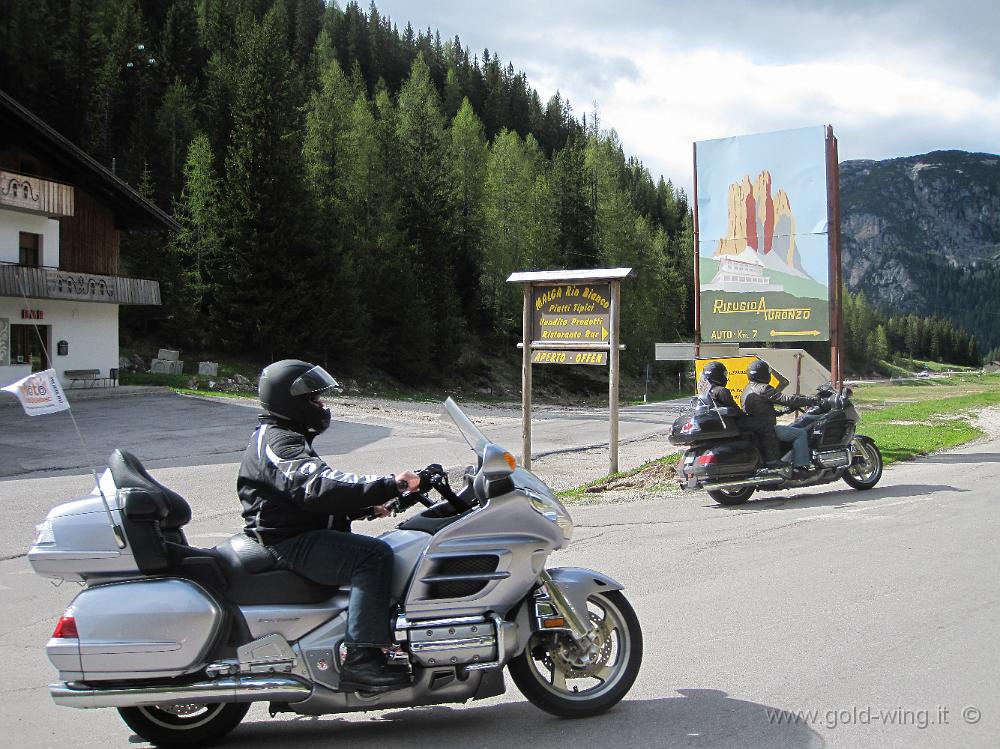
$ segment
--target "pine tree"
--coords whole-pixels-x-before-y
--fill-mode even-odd
[[[194,97],[186,84],[178,77],[165,93],[157,114],[157,133],[167,146],[167,162],[169,171],[164,175],[168,193],[172,195],[176,191],[184,154],[197,126]]]
[[[593,184],[586,171],[584,146],[579,140],[573,139],[555,155],[553,163],[553,190],[556,202],[556,219],[558,230],[556,241],[560,266],[567,268],[577,268],[596,267],[598,255],[595,244],[595,225]]]
[[[233,77],[232,135],[226,160],[226,175],[223,192],[223,254],[213,272],[216,283],[213,320],[221,340],[272,359],[290,355],[303,356],[313,342],[308,323],[303,320],[302,310],[324,301],[315,297],[312,278],[324,271],[316,262],[303,187],[298,103],[289,96],[292,65],[286,48],[287,20],[279,3],[259,22],[243,19],[239,26]]]
[[[433,336],[420,343],[419,353],[429,368],[430,356],[445,361],[452,360],[459,344],[458,334],[464,327],[459,323],[453,250],[448,241],[452,220],[447,199],[447,173],[445,169],[445,132],[437,91],[431,83],[428,68],[420,54],[414,61],[410,76],[400,91],[397,127],[401,220],[411,255],[414,280],[423,293],[418,304],[426,304],[433,327]]]
[[[530,233],[533,191],[535,186],[536,172],[521,141],[515,132],[504,130],[497,137],[490,150],[485,173],[483,209],[483,241],[485,250],[481,267],[481,282],[483,300],[488,316],[497,332],[513,335],[520,324],[521,291],[505,282],[511,272],[532,267],[534,263]]]
[[[483,181],[488,152],[482,124],[465,98],[450,127],[446,147],[446,163],[448,168],[449,202],[453,216],[452,231],[457,290],[464,317],[470,320],[475,320],[480,295],[478,285],[479,268],[482,262],[481,234]]]
[[[218,267],[222,249],[219,210],[220,187],[215,172],[210,140],[201,132],[192,139],[183,168],[184,187],[173,211],[182,229],[172,237],[165,251],[173,255],[184,270],[183,283],[183,297],[179,299],[178,320],[186,324],[189,331],[188,341],[204,345],[210,342],[204,335],[204,328],[196,322],[204,317],[213,306],[209,297],[214,287],[211,269]]]

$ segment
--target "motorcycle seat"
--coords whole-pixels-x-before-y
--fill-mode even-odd
[[[232,603],[240,605],[275,605],[320,603],[332,597],[340,588],[316,583],[291,570],[283,568],[268,550],[240,532],[214,548],[200,548],[176,544],[167,544],[171,560],[170,573],[193,581],[216,590],[219,595]]]

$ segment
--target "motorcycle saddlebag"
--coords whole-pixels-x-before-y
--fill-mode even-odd
[[[749,475],[757,468],[759,461],[759,453],[751,440],[745,438],[721,443],[715,443],[697,451],[691,451],[685,458],[685,473],[696,478],[699,484],[719,480]]]
[[[740,433],[738,424],[739,412],[726,406],[718,409],[698,408],[694,413],[687,415],[682,415],[673,422],[668,440],[673,445],[684,446],[703,441],[735,437]]]
[[[100,585],[85,590],[76,596],[66,614],[74,619],[76,632],[51,638],[46,649],[50,660],[59,671],[61,679],[91,681],[172,678],[199,670],[224,632],[226,616],[223,608],[199,586],[189,581],[171,578],[158,578]]]

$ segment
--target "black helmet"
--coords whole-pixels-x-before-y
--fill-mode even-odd
[[[748,379],[753,382],[767,384],[771,381],[771,370],[767,362],[760,360],[756,360],[750,364],[747,370]]]
[[[315,434],[325,431],[331,420],[331,412],[320,402],[319,395],[339,387],[337,381],[321,367],[299,360],[282,360],[271,364],[262,371],[259,383],[259,395],[262,407],[272,415],[290,422]]]
[[[704,368],[702,372],[702,378],[716,385],[725,386],[728,380],[728,375],[726,367],[720,362],[716,361],[710,361]]]

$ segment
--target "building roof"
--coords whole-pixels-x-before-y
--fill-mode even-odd
[[[71,175],[75,184],[79,184],[107,201],[114,209],[119,229],[166,229],[176,231],[181,227],[171,216],[141,195],[137,191],[74,144],[0,89],[0,121],[7,127],[18,127],[20,132],[8,132],[8,136],[20,142],[40,155],[57,163]]]

